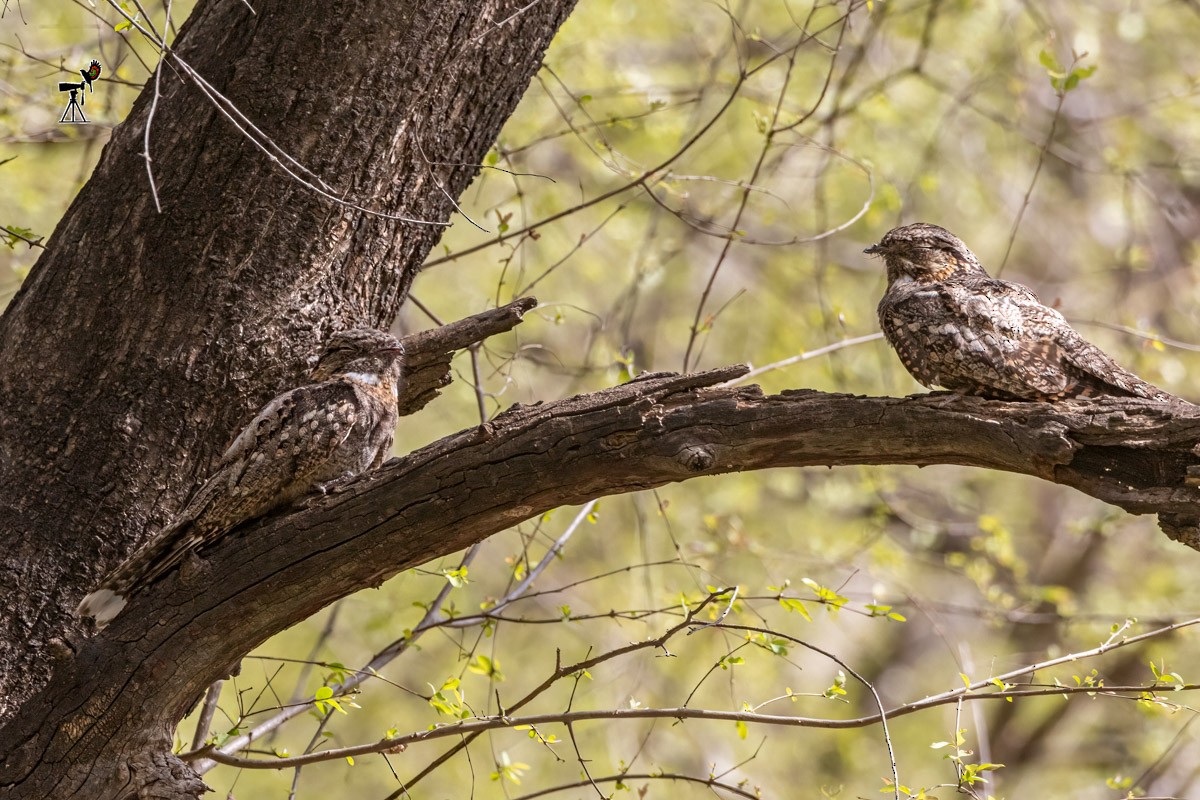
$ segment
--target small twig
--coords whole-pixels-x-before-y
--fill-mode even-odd
[[[451,204],[457,212],[473,226],[485,233],[491,233],[487,229],[475,222],[462,208],[453,196],[445,187],[443,183],[433,172],[432,167],[433,163],[428,158],[425,153],[418,134],[414,134],[413,139],[416,144],[420,156],[425,163],[430,177],[433,183],[436,187]]]
[[[475,395],[481,425],[485,424],[488,418],[485,394],[482,384],[482,378],[479,361],[479,356],[480,344],[475,344],[468,348],[469,355],[472,369],[473,385],[472,387]]]
[[[476,624],[486,618],[498,613],[524,595],[541,574],[561,553],[566,544],[582,523],[591,513],[598,501],[593,499],[583,506],[566,529],[544,555],[537,565],[528,571],[525,577],[499,601],[486,612],[475,619],[474,623],[469,623],[470,618],[460,618],[446,622],[446,627],[463,627],[467,624]]]
[[[619,204],[592,230],[580,236],[570,250],[558,260],[549,266],[536,277],[516,292],[514,296],[523,296],[567,261],[577,252],[592,238],[602,230],[607,224],[627,207],[627,202]]]
[[[623,773],[602,777],[588,778],[572,783],[558,785],[514,798],[511,800],[531,800],[551,794],[602,783],[611,783],[638,780],[658,780],[690,782],[717,789],[748,800],[759,800],[760,794],[750,792],[738,785],[719,781],[717,777],[702,778],[681,774],[661,772],[653,773]]]
[[[41,243],[45,237],[43,236],[36,239],[31,239],[11,229],[6,226],[0,225],[0,231],[2,231],[7,235],[24,242],[31,248],[35,247],[46,248]]]
[[[335,695],[342,695],[373,677],[380,677],[377,672],[405,651],[426,631],[442,625],[450,627],[463,627],[457,619],[443,623],[439,621],[441,609],[453,587],[447,581],[428,607],[426,613],[408,637],[394,641],[381,651],[361,670],[353,670],[352,676],[334,688]],[[498,612],[522,596],[560,553],[568,541],[591,512],[596,502],[594,499],[583,507],[569,526],[536,566],[530,570],[524,579],[489,611]],[[221,749],[222,754],[236,752],[276,729],[289,720],[307,711],[312,704],[305,703],[279,711],[277,715],[257,726],[249,732],[226,743]],[[202,774],[210,769],[218,759],[214,758],[194,764],[195,769]],[[468,566],[477,554],[479,545],[475,545],[464,556],[459,566]]]
[[[1194,352],[1200,352],[1200,345],[1189,343],[1152,333],[1139,330],[1128,326],[1096,320],[1082,320],[1068,319],[1072,324],[1094,326],[1129,334],[1151,342],[1157,342],[1167,346]]]
[[[165,65],[166,54],[165,31],[170,29],[172,20],[172,6],[173,0],[167,0],[165,13],[164,34],[159,51],[159,62],[156,66],[154,74],[154,90],[146,121],[144,133],[144,148],[143,155],[152,196],[157,212],[162,214],[162,209],[153,172],[150,143],[151,139],[151,128],[160,96],[160,86],[162,70]]]
[[[337,204],[371,216],[408,223],[446,227],[451,223],[434,220],[425,220],[373,210],[338,196],[326,182],[290,155],[254,124],[226,97],[215,88],[161,39],[143,26],[114,0],[107,1],[141,34],[171,55],[175,62],[212,103],[214,108],[224,117],[272,162],[291,178],[311,191]],[[317,183],[305,179],[300,173],[310,174]],[[293,165],[295,169],[285,164],[284,160]]]
[[[507,232],[487,241],[452,254],[425,262],[422,266],[422,270],[450,262],[511,239],[523,236],[536,229],[591,207],[643,185],[676,162],[710,131],[741,96],[740,90],[748,78],[775,61],[779,56],[773,55],[754,68],[739,76],[728,95],[711,117],[672,154],[631,181],[567,209],[551,214],[544,218],[521,228]]]
[[[717,624],[722,629],[758,633],[784,639],[824,656],[835,663],[851,675],[871,693],[879,712],[878,717],[889,756],[892,775],[895,800],[900,800],[900,780],[895,752],[888,722],[888,712],[883,705],[881,697],[873,684],[841,658],[831,652],[800,639],[780,632],[756,626]]]
[[[718,596],[729,592],[730,596],[729,601],[725,608],[716,619],[705,623],[698,624],[688,631],[689,636],[705,628],[719,626],[725,619],[733,608],[738,596],[739,587],[736,586],[722,589],[715,593]]]
[[[517,17],[541,1],[539,0],[531,0],[530,2],[507,17],[499,22],[493,25],[471,39],[470,42],[473,44],[489,34],[509,23]]]
[[[860,728],[881,723],[880,713],[845,720],[680,707],[655,707],[651,708],[620,708],[551,713],[524,716],[498,715],[477,717],[461,722],[450,723],[379,741],[303,755],[269,760],[232,756],[210,747],[179,755],[183,761],[211,758],[223,764],[240,768],[277,770],[389,751],[399,746],[449,737],[463,737],[469,740],[487,731],[559,723],[564,725],[596,720],[658,719],[725,721],[735,721],[791,727],[844,730]],[[1105,687],[1089,686],[1042,686],[1026,689],[999,690],[985,694],[971,694],[966,688],[885,710],[886,719],[894,719],[934,707],[959,703],[960,699],[972,701],[1002,701],[1022,697],[1047,697],[1082,694],[1140,701],[1143,693],[1166,689],[1172,692],[1200,690],[1200,684],[1168,685],[1149,684]],[[443,762],[440,756],[433,764],[422,770],[422,776]],[[989,679],[976,688],[986,688],[995,679]],[[643,650],[649,644],[640,642],[636,647]]]
[[[742,384],[762,374],[769,372],[856,345],[878,340],[883,338],[882,331],[843,340],[775,362],[753,369],[744,375],[720,385],[724,387],[730,387]]]
[[[1049,129],[1045,139],[1039,149],[1038,158],[1032,177],[1024,195],[1022,203],[1014,220],[1003,257],[994,277],[999,278],[1004,270],[1015,241],[1016,236],[1025,212],[1030,204],[1031,196],[1036,184],[1055,133],[1068,92],[1065,87],[1058,91],[1058,99]],[[1079,61],[1079,57],[1074,57],[1066,72],[1071,72]]]
[[[218,706],[220,696],[224,681],[219,679],[209,686],[193,738],[192,749],[197,750],[205,745],[210,728]]]
[[[408,302],[412,303],[430,319],[436,325],[441,326],[446,323],[427,306],[423,303],[414,295],[410,292],[407,298]]]

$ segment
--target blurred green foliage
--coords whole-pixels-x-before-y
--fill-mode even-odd
[[[1200,231],[1199,13],[1189,3],[908,1],[844,3],[582,0],[461,205],[478,227],[458,218],[412,294],[444,320],[531,293],[543,304],[514,334],[488,342],[481,363],[487,411],[602,388],[643,370],[681,369],[694,330],[690,366],[771,363],[873,331],[883,271],[860,251],[899,222],[934,221],[961,235],[994,273],[1029,284],[1129,368],[1183,397],[1200,398],[1200,359],[1182,343],[1200,340],[1196,239]],[[324,666],[251,658],[225,689],[213,729],[219,740],[269,717],[276,706],[306,702],[325,725],[303,716],[254,748],[286,753],[367,742],[506,707],[564,664],[657,636],[716,587],[739,587],[724,622],[770,628],[833,652],[895,706],[1105,642],[1114,628],[1133,634],[1198,613],[1193,553],[1167,541],[1151,523],[1034,479],[946,466],[763,472],[710,478],[600,502],[524,598],[486,624],[430,631],[350,702],[326,690],[418,623],[438,592],[450,585],[443,611],[462,617],[488,608],[525,578],[575,516],[567,508],[488,540],[466,570],[451,557],[355,596],[262,646],[258,656],[323,662]],[[1096,694],[948,704],[888,724],[903,786],[945,798],[960,784],[982,797],[1118,798],[1132,792],[1181,797],[1198,795],[1191,711],[1106,696],[1099,686],[1160,684],[1168,701],[1190,702],[1170,688],[1197,679],[1195,635],[1185,631],[1034,676],[1037,683],[1098,689]],[[586,722],[491,732],[411,789],[412,797],[513,797],[582,779],[624,773],[717,776],[753,795],[802,798],[882,796],[892,773],[881,729],[807,730],[737,722],[663,719]],[[0,27],[0,162],[0,224],[47,236],[88,173],[157,54],[124,31],[114,10],[58,1],[7,5]],[[822,717],[871,715],[875,700],[839,664],[781,638],[745,636],[712,628],[596,666],[557,685],[521,712],[676,706]],[[765,391],[796,387],[883,395],[920,391],[889,350],[874,340],[762,375]],[[382,797],[396,791],[457,740],[303,768],[296,797]],[[461,356],[455,386],[397,432],[398,453],[479,422],[469,362]],[[58,128],[62,99],[52,85],[96,56],[111,68],[86,107],[94,126]],[[205,778],[223,796],[286,797],[295,774],[217,768]],[[10,298],[39,252],[18,241],[0,251],[0,303]],[[632,779],[602,784],[600,792],[705,797],[704,784]],[[411,331],[432,323],[410,303],[396,325]],[[541,221],[611,192],[613,196],[543,225]],[[668,169],[630,186],[674,155]],[[586,783],[563,795],[596,795]],[[180,726],[181,748],[195,726]]]

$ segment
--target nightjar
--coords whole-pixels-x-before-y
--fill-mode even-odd
[[[102,627],[119,613],[130,596],[144,589],[183,560],[187,554],[213,542],[238,525],[284,505],[332,481],[376,468],[389,456],[398,416],[397,400],[403,361],[403,346],[391,335],[372,329],[356,329],[334,334],[313,371],[312,382],[282,393],[269,402],[236,437],[207,481],[196,491],[175,518],[149,542],[107,576],[97,588],[83,599],[75,613],[94,617]]]
[[[1051,401],[1073,397],[1115,396],[1170,401],[1178,399],[1132,374],[1095,346],[1083,339],[1055,309],[1043,305],[1031,290],[1020,284],[991,278],[963,242],[944,228],[922,222],[893,229],[864,253],[883,256],[889,284],[877,310],[883,333],[911,375],[926,387],[940,386],[957,393],[1004,400]]]

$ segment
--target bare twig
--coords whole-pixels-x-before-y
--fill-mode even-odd
[[[1052,143],[1066,98],[1069,90],[1065,86],[1058,91],[1058,98],[1047,134],[1039,149],[1037,162],[1019,209],[1012,225],[1004,254],[996,271],[996,278],[1000,277],[1005,268],[1023,217],[1030,203],[1031,197],[1044,163],[1048,151]],[[1081,57],[1075,56],[1067,69],[1068,74],[1073,70]]]
[[[760,375],[850,347],[882,339],[882,332],[873,333],[840,341],[778,361],[757,368],[753,368],[744,375],[727,382],[722,386],[734,386],[743,384]]]
[[[196,750],[203,747],[208,736],[218,705],[224,681],[218,680],[209,686],[201,712],[200,716],[197,722],[191,749]]]
[[[1169,688],[1172,692],[1200,690],[1200,684],[1109,686],[1029,685],[1025,688],[996,689],[997,685],[1056,666],[1091,658],[1200,623],[1200,617],[1130,637],[1110,638],[1097,647],[1032,664],[1005,673],[886,710],[880,705],[879,713],[848,719],[836,719],[760,714],[755,712],[684,708],[622,708],[540,714],[518,717],[511,714],[558,679],[640,648],[660,647],[678,633],[695,625],[695,615],[712,599],[712,595],[693,610],[687,619],[652,641],[633,644],[554,671],[551,677],[503,714],[444,725],[371,743],[276,760],[247,759],[217,752],[211,747],[181,755],[184,760],[210,758],[234,767],[261,769],[281,769],[385,751],[399,746],[451,736],[473,737],[487,730],[558,723],[569,724],[589,720],[615,720],[657,718],[738,721],[792,727],[844,729],[865,727],[939,706],[979,700],[1005,701],[1011,698],[1084,694],[1124,699]],[[796,638],[784,636],[787,640],[822,653],[853,674],[852,670],[833,655]],[[780,632],[749,626],[723,625],[726,629],[764,632],[780,637]],[[426,775],[442,758],[421,773]]]

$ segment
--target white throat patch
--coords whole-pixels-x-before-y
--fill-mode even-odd
[[[346,372],[343,376],[351,380],[369,385],[376,386],[381,385],[381,380],[379,376],[375,374],[356,372]]]
[[[383,383],[380,376],[376,374],[357,372],[342,373],[344,377],[356,382],[372,386],[379,386]],[[394,382],[391,386],[391,392],[394,398],[398,399],[398,385]]]

